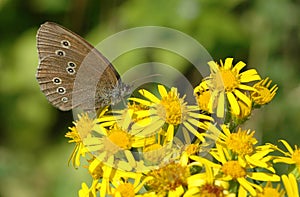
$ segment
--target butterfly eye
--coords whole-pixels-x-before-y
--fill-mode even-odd
[[[57,77],[54,77],[52,81],[53,81],[53,83],[57,85],[60,84],[61,84],[61,79]]]
[[[59,94],[64,94],[66,91],[67,90],[63,87],[59,87],[58,86],[57,91]]]
[[[69,48],[71,45],[69,41],[67,40],[63,40],[61,41],[62,47],[67,48]]]
[[[76,67],[76,64],[73,62],[68,62],[68,66],[74,68]]]
[[[65,52],[61,50],[58,50],[54,52],[59,56],[65,56]]]
[[[67,103],[68,102],[68,98],[66,97],[62,97],[61,100],[62,102]]]
[[[66,69],[69,75],[70,74],[71,75],[75,74],[75,72],[74,68],[70,67],[67,67]]]

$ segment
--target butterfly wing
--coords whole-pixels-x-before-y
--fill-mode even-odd
[[[120,77],[119,75],[112,65],[100,52],[78,35],[63,27],[51,22],[45,22],[39,29],[37,35],[37,44],[39,59],[39,64],[36,76],[42,91],[46,96],[50,103],[61,110],[66,111],[75,107],[79,107],[84,110],[93,107],[95,105],[95,101],[103,99],[103,91],[111,89],[115,87]],[[101,107],[101,103],[96,102],[97,106],[95,107]]]

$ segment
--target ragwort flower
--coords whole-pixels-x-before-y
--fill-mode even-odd
[[[150,191],[154,191],[156,194],[164,196],[168,195],[169,196],[180,196],[184,193],[184,189],[187,185],[187,179],[190,175],[190,172],[188,167],[187,166],[183,166],[178,163],[172,162],[168,164],[150,172],[147,174],[147,178],[149,178],[149,182],[148,180],[147,185],[149,187]]]
[[[205,172],[201,173],[197,173],[192,175],[187,179],[188,181],[188,189],[185,193],[184,197],[195,196],[208,196],[227,197],[235,197],[235,194],[228,191],[229,187],[229,182],[220,180],[216,178],[216,173],[214,172],[214,168],[206,164],[204,164],[205,168]],[[197,165],[197,163],[193,164],[192,162],[189,166],[196,165]]]
[[[91,119],[88,115],[89,114],[81,114],[83,115],[78,115],[78,120],[74,122],[74,126],[68,129],[72,130],[70,131],[65,134],[65,137],[70,138],[69,143],[76,143],[75,147],[73,151],[69,160],[69,161],[72,160],[73,166],[77,167],[80,166],[80,157],[85,155],[88,151],[89,152],[85,145],[84,145],[83,141],[86,137],[90,135],[96,124],[95,120]]]
[[[240,107],[237,100],[243,101],[247,106],[251,106],[251,101],[244,92],[247,91],[256,91],[256,89],[246,84],[260,79],[260,77],[255,69],[251,69],[241,72],[241,70],[247,65],[241,61],[233,66],[233,58],[226,58],[224,65],[221,60],[220,65],[213,61],[208,62],[211,72],[210,76],[206,79],[208,87],[211,92],[211,99],[209,107],[210,111],[215,111],[214,106],[217,106],[217,117],[224,117],[225,105],[225,94],[229,103],[232,113],[238,115],[240,114]]]
[[[298,170],[298,174],[300,171],[300,148],[296,146],[295,145],[295,149],[292,149],[290,145],[284,140],[280,140],[280,141],[286,148],[288,152],[286,152],[276,147],[274,148],[276,149],[285,155],[286,156],[274,156],[274,158],[273,162],[276,163],[282,163],[291,164],[295,164],[295,165]]]
[[[130,100],[134,101],[149,107],[147,113],[136,113],[141,117],[148,117],[146,121],[152,120],[147,126],[138,128],[133,126],[135,130],[136,129],[141,129],[143,133],[147,133],[151,132],[156,133],[162,128],[165,128],[166,131],[165,136],[167,141],[172,141],[176,131],[176,129],[179,125],[183,125],[190,132],[199,139],[203,139],[202,135],[196,128],[206,130],[206,125],[207,125],[204,121],[212,121],[211,117],[206,115],[200,114],[198,106],[192,106],[188,105],[184,100],[185,96],[181,97],[180,96],[176,88],[173,88],[168,92],[163,85],[158,85],[158,90],[160,95],[160,99],[148,91],[144,89],[139,90],[139,93],[148,100],[137,98],[130,98]]]
[[[219,166],[220,172],[221,177],[222,175],[222,180],[229,181],[234,181],[240,185],[238,189],[239,196],[245,196],[249,192],[253,196],[257,196],[257,191],[262,191],[262,187],[256,184],[253,180],[262,181],[280,181],[280,177],[275,174],[264,172],[257,172],[253,171],[253,168],[256,167],[254,162],[250,165],[239,159],[234,157],[229,150],[224,148],[218,144],[216,144],[216,148],[211,150],[211,154],[215,159],[221,163],[220,168]],[[265,166],[269,166],[264,160],[263,157],[261,162],[257,163],[257,166],[260,166],[262,162],[265,162]]]
[[[133,154],[132,149],[142,148],[147,145],[155,143],[155,136],[148,136],[140,135],[139,131],[132,129],[133,121],[134,120],[133,116],[134,114],[132,109],[127,109],[129,110],[124,111],[118,115],[104,115],[97,119],[97,127],[95,127],[94,132],[89,137],[84,140],[84,143],[88,149],[96,158],[105,163],[114,167],[122,169],[126,171],[130,171],[134,170],[137,166],[137,162]]]
[[[269,103],[274,97],[278,88],[277,84],[273,85],[270,89],[270,86],[272,82],[273,81],[268,78],[267,78],[260,81],[253,86],[257,91],[253,92],[252,91],[251,97],[255,103],[259,105],[263,105]]]

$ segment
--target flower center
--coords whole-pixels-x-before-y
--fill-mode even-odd
[[[192,155],[198,152],[199,150],[199,146],[195,144],[191,144],[187,146],[185,150],[186,151],[188,155]]]
[[[165,120],[166,123],[176,125],[182,123],[183,118],[184,114],[183,113],[185,108],[185,104],[183,101],[183,99],[178,97],[177,90],[175,89],[171,89],[171,90],[168,94],[168,95],[163,97],[160,102],[157,106],[157,112],[160,117]]]
[[[245,177],[246,175],[246,170],[237,162],[239,161],[229,161],[224,164],[223,163],[222,170],[225,175],[229,175],[234,179],[242,177]]]
[[[208,90],[206,91],[201,92],[197,97],[196,97],[198,105],[201,110],[206,111],[208,112],[209,110],[209,105],[208,105],[211,98],[211,92]]]
[[[80,136],[82,140],[83,139],[91,132],[95,124],[92,118],[91,120],[90,117],[86,114],[81,115],[83,116],[79,116],[79,120],[75,123],[77,132],[79,136]]]
[[[223,188],[219,186],[208,184],[206,184],[201,187],[201,195],[199,196],[208,197],[221,197],[225,196],[223,194]]]
[[[269,196],[276,197],[283,197],[284,195],[284,190],[280,189],[280,185],[277,185],[277,188],[273,188],[272,184],[271,182],[267,182],[266,186],[263,189],[263,191],[257,193],[257,196],[260,197],[271,197]]]
[[[161,167],[160,169],[154,170],[149,173],[149,176],[151,176],[154,178],[148,182],[148,186],[153,190],[159,193],[168,191],[172,190],[173,191],[178,187],[182,185],[187,185],[187,178],[189,177],[190,173],[189,174],[189,169],[184,166],[182,166],[179,164],[172,162],[174,163],[170,163],[165,166]]]
[[[276,197],[281,197],[280,193],[275,189],[274,188],[270,188],[268,187],[269,188],[264,188],[264,189],[263,193],[258,193],[258,195],[256,196],[261,197],[271,197],[269,196]]]
[[[131,183],[126,183],[119,185],[116,190],[116,191],[120,193],[122,197],[133,197],[135,196],[134,187]]]
[[[247,131],[242,131],[240,127],[238,131],[239,132],[230,134],[230,135],[226,140],[227,147],[236,153],[242,156],[252,154],[254,150],[254,149],[253,145],[257,143],[257,141],[254,137],[253,139],[254,131],[251,133],[249,135]]]
[[[132,144],[131,141],[131,136],[125,131],[124,131],[116,125],[114,125],[107,137],[104,141],[104,146],[106,150],[112,154],[114,154],[118,152],[120,150],[126,150],[130,149]]]
[[[226,91],[229,92],[233,91],[237,87],[239,83],[238,79],[235,74],[236,73],[234,73],[230,70],[222,70],[220,71],[221,76],[219,77],[221,77],[221,81],[219,82],[223,83],[223,85]]]

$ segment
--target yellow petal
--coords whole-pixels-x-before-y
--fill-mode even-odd
[[[285,148],[286,147],[290,154],[293,154],[294,152],[294,151],[288,143],[284,140],[279,140],[280,142],[284,144]]]
[[[241,185],[243,187],[253,196],[256,196],[256,192],[255,190],[248,181],[244,178],[237,178],[237,180]]]
[[[187,130],[193,134],[199,139],[202,141],[204,140],[204,137],[193,127],[187,122],[185,122],[187,121],[183,122],[183,124],[187,129]]]
[[[162,97],[169,95],[168,94],[168,93],[165,88],[164,86],[160,85],[158,85],[158,89],[161,96]]]
[[[284,157],[275,157],[277,158],[273,159],[273,162],[276,163],[282,163],[291,164],[295,164],[295,161],[290,158]]]
[[[165,121],[163,121],[160,119],[158,120],[154,123],[153,123],[145,128],[146,129],[141,130],[138,134],[138,136],[149,136],[154,134],[158,132],[159,129],[163,126],[164,122]]]
[[[154,104],[150,101],[144,100],[145,99],[135,98],[129,98],[128,100],[134,101],[143,105],[147,106],[151,106]]]
[[[252,179],[262,181],[280,181],[280,177],[278,175],[274,174],[267,173],[261,172],[248,172],[247,175]]]
[[[233,67],[232,66],[233,58],[226,58],[225,60],[224,69],[229,70]]]
[[[169,125],[167,131],[166,141],[169,142],[173,140],[174,134],[174,125],[170,124]]]
[[[246,71],[241,73],[240,76],[240,81],[243,83],[254,81],[259,80],[261,80],[261,77],[260,77],[255,69],[250,69]]]
[[[216,62],[212,61],[208,62],[208,64],[209,66],[212,71],[213,72],[217,72],[218,70],[218,64]]]
[[[155,103],[159,103],[160,101],[155,95],[148,91],[144,89],[142,89],[138,91],[139,93],[151,101]]]
[[[237,115],[241,114],[240,113],[240,108],[236,99],[232,93],[230,92],[229,92],[226,94],[231,107],[232,112]]]
[[[217,116],[221,118],[224,117],[225,107],[225,103],[224,94],[225,93],[221,92],[218,99],[217,112]]]
[[[299,192],[298,188],[298,184],[296,179],[294,175],[290,173],[288,176],[290,181],[291,187],[292,185],[292,190],[294,191],[294,195],[292,196],[299,197],[299,195],[298,190]]]
[[[239,84],[238,87],[239,89],[253,91],[257,91],[255,88],[247,85],[241,84]]]
[[[211,121],[213,121],[213,118],[207,115],[202,114],[198,113],[189,112],[189,116],[195,118],[199,119],[203,119]]]
[[[249,107],[250,107],[252,103],[251,102],[251,101],[248,96],[247,96],[238,90],[236,89],[235,88],[234,93],[239,99],[240,99]]]
[[[125,116],[125,118],[123,120],[123,124],[121,124],[123,129],[126,130],[128,129],[130,124],[131,124],[132,120],[132,118],[133,110],[131,109],[129,109]]]
[[[235,67],[231,70],[237,73],[239,73],[241,69],[245,67],[246,65],[244,62],[240,61],[234,66]]]
[[[282,175],[282,181],[285,187],[286,191],[288,195],[288,197],[299,197],[297,182],[294,176],[295,175],[289,174],[289,177],[286,176],[288,175]]]

